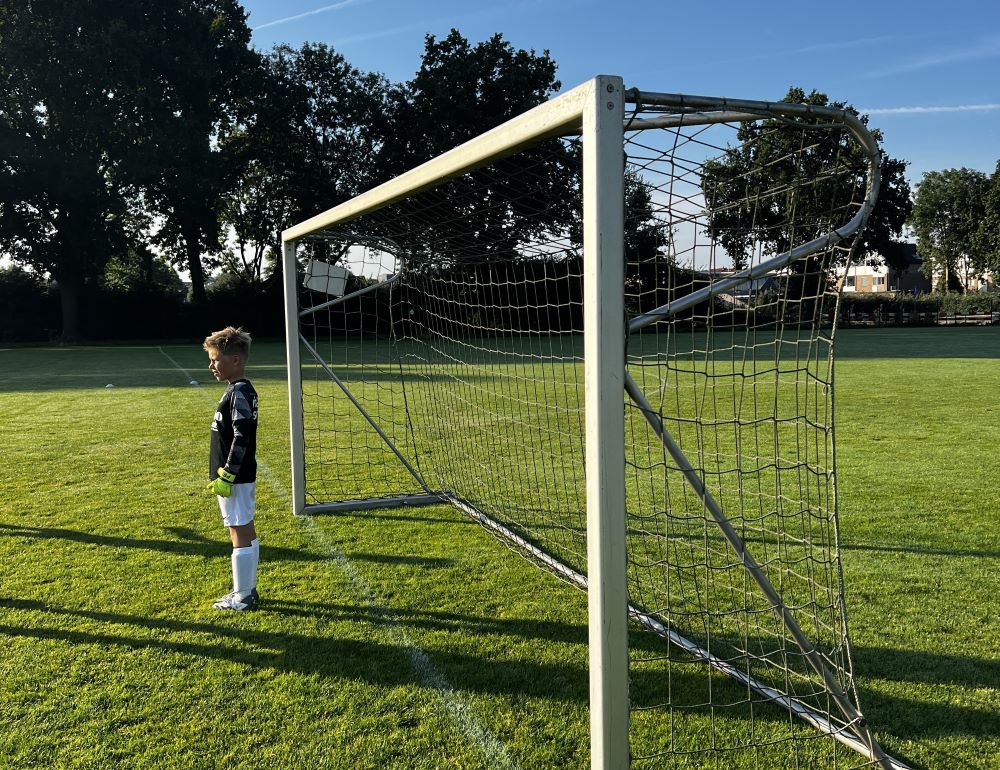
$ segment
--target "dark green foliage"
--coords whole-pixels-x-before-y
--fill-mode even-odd
[[[389,85],[381,75],[363,73],[351,66],[341,54],[325,44],[306,43],[297,50],[281,44],[263,59],[263,69],[252,117],[223,135],[220,142],[239,170],[233,186],[222,199],[221,220],[233,230],[237,249],[223,258],[225,269],[253,282],[263,281],[267,259],[280,255],[280,233],[284,228],[346,200],[374,184],[376,155],[386,136],[386,93]]]
[[[157,37],[155,65],[146,84],[149,101],[146,163],[142,183],[150,213],[164,219],[153,240],[190,275],[194,302],[205,301],[203,257],[221,251],[220,207],[223,193],[233,186],[239,169],[233,157],[215,140],[233,125],[246,118],[252,110],[251,99],[261,79],[259,54],[249,48],[250,31],[246,24],[246,13],[237,0],[172,0],[168,3],[154,2],[147,16],[150,37]]]
[[[223,177],[218,154],[211,146],[212,133],[230,118],[238,84],[251,80],[246,61],[251,55],[244,11],[235,0],[139,0],[43,0],[0,5],[0,247],[15,259],[49,275],[58,283],[63,315],[63,338],[80,337],[80,319],[87,314],[86,296],[101,279],[108,260],[143,241],[150,215],[165,217],[157,239],[168,248],[178,247],[186,256],[197,298],[200,293],[202,247],[211,246],[218,230],[214,208]]]
[[[474,46],[454,29],[444,40],[427,36],[421,67],[414,79],[390,92],[390,135],[382,147],[378,163],[381,179],[388,179],[457,146],[544,102],[561,85],[555,78],[556,65],[545,51],[539,56],[533,51],[517,50],[499,34]],[[571,232],[578,227],[579,156],[576,148],[554,139],[449,183],[447,193],[438,197],[430,208],[419,203],[420,223],[407,216],[399,225],[409,234],[417,226],[421,236],[407,245],[420,262],[435,263],[443,252],[452,255],[447,259],[460,262],[491,260],[508,261],[519,259],[517,245],[536,238],[548,231]],[[400,232],[388,232],[388,236],[400,239]]]
[[[57,335],[59,326],[59,309],[58,298],[37,275],[17,267],[0,269],[0,343],[48,341]]]
[[[57,279],[63,304],[64,337],[76,337],[80,295],[87,282],[98,277],[112,252],[123,250],[134,233],[128,223],[131,190],[124,167],[131,156],[136,135],[134,115],[139,107],[135,79],[146,63],[137,55],[143,34],[135,26],[142,13],[134,4],[111,0],[43,0],[31,3],[11,3],[0,6],[0,246],[15,259]]]
[[[985,194],[985,212],[976,237],[976,246],[984,267],[994,275],[995,279],[1000,276],[1000,160],[990,178],[989,186]]]
[[[928,277],[937,277],[938,289],[949,291],[960,289],[974,275],[981,274],[988,266],[985,253],[980,249],[982,238],[980,228],[986,220],[986,201],[990,188],[989,176],[973,169],[962,168],[927,172],[918,186],[911,219],[917,239],[918,250],[923,258],[922,269]]]
[[[856,201],[867,164],[857,145],[849,140],[846,132],[783,130],[779,120],[742,124],[736,135],[741,145],[727,150],[723,158],[706,164],[704,184],[706,204],[710,212],[710,233],[721,241],[737,268],[745,265],[751,250],[758,245],[768,254],[777,254],[844,223],[844,214],[852,200]],[[906,162],[883,155],[881,192],[861,241],[862,253],[877,253],[892,261],[898,254],[894,247],[910,209],[910,188],[904,176]],[[792,87],[781,101],[786,103],[836,107],[858,115],[857,110],[843,102],[831,102],[826,94]],[[823,171],[839,163],[854,169],[854,179],[823,179]],[[878,131],[873,132],[877,142],[882,138]],[[759,200],[762,191],[773,191]]]
[[[533,51],[517,50],[498,33],[485,42],[473,45],[454,29],[440,42],[432,35],[427,35],[421,66],[413,79],[392,92],[393,142],[384,148],[382,167],[387,178],[450,149],[545,101],[562,84],[555,78],[556,64],[545,50],[540,56]]]
[[[925,325],[948,324],[955,320],[949,316],[959,316],[962,323],[970,322],[967,316],[1000,312],[1000,293],[969,293],[947,292],[914,296],[903,294],[877,294],[849,293],[842,296],[840,303],[839,322],[841,326],[864,325],[890,326],[901,325]],[[987,323],[985,318],[979,322]]]

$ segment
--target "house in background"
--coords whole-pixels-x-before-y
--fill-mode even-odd
[[[957,284],[958,290],[968,293],[989,293],[998,291],[997,277],[990,273],[979,274],[972,266],[968,257],[961,257],[956,260],[952,277],[952,285]],[[939,281],[943,282],[943,276],[941,271],[935,271],[934,278],[935,286]]]
[[[932,287],[931,281],[920,270],[922,261],[917,253],[915,244],[903,244],[903,255],[906,261],[905,267],[901,269],[893,268],[885,265],[879,256],[871,256],[848,268],[839,267],[836,272],[837,286],[847,293],[874,293],[895,292],[913,294],[929,293]]]

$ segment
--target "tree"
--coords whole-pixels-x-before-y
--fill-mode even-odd
[[[1000,281],[1000,161],[998,161],[995,169],[990,179],[984,202],[984,215],[977,234],[977,253],[981,256],[984,269],[992,274],[994,282]]]
[[[149,74],[149,108],[145,126],[149,139],[144,155],[145,171],[139,178],[149,208],[163,222],[152,239],[170,256],[174,264],[189,271],[194,303],[205,302],[203,254],[220,251],[220,213],[223,195],[232,185],[239,172],[235,161],[218,143],[218,137],[247,114],[250,97],[260,83],[260,57],[249,47],[250,35],[245,11],[237,0],[163,0],[149,3],[146,15],[150,37],[156,40],[154,65]]]
[[[822,181],[821,170],[830,167],[835,160],[855,165],[859,180],[866,169],[861,153],[842,131],[811,135],[812,144],[806,152],[800,152],[798,135],[793,132],[775,131],[781,124],[776,119],[742,124],[737,133],[739,147],[727,149],[721,158],[707,163],[704,185],[710,233],[721,241],[737,268],[744,266],[754,245],[776,254],[842,223],[831,212],[846,205],[855,191],[844,186],[837,180]],[[910,209],[910,187],[904,176],[906,163],[882,154],[882,181],[878,200],[861,239],[863,253],[879,255],[891,264],[899,259],[898,240]],[[842,102],[830,102],[826,94],[814,91],[807,95],[801,88],[792,87],[781,102],[835,107],[859,115],[856,109]],[[773,196],[758,207],[742,201],[748,186],[759,190],[787,188],[795,193],[785,197]],[[801,223],[793,233],[787,227],[793,207],[795,221]],[[810,273],[810,266],[805,263],[797,268]],[[872,132],[877,142],[882,140],[878,130]]]
[[[930,277],[938,277],[938,287],[944,290],[964,290],[973,274],[982,274],[987,268],[986,256],[979,248],[981,241],[980,226],[985,220],[989,178],[985,173],[966,168],[926,172],[918,186],[911,219],[917,239],[917,249],[923,259],[922,270]]]
[[[442,41],[428,35],[420,68],[411,81],[392,90],[387,138],[378,159],[378,173],[386,180],[481,134],[545,101],[561,85],[555,77],[556,66],[547,52],[517,50],[499,34],[474,46],[454,29]],[[453,181],[418,217],[407,218],[390,237],[407,241],[412,253],[430,263],[443,259],[457,261],[515,260],[521,258],[518,246],[539,239],[551,231],[566,233],[580,216],[574,206],[579,182],[578,155],[573,147],[553,139]]]
[[[133,149],[136,76],[140,64],[134,53],[142,35],[135,25],[138,10],[123,0],[38,0],[0,5],[0,247],[15,260],[53,278],[58,285],[63,317],[63,339],[72,340],[79,336],[80,303],[85,287],[99,276],[111,254],[122,251],[138,235],[130,226],[129,211],[137,192],[124,171]]]
[[[373,184],[375,159],[385,133],[387,81],[380,75],[360,73],[329,45],[307,43],[297,50],[281,44],[264,58],[264,70],[249,119],[235,126],[220,139],[240,173],[230,191],[223,198],[222,219],[234,237],[236,249],[226,254],[224,268],[251,283],[260,282],[266,254],[279,251],[281,231],[293,223],[349,199]]]
[[[143,239],[153,214],[163,218],[158,241],[170,251],[183,250],[197,296],[202,296],[200,252],[215,232],[215,208],[224,168],[212,143],[213,132],[229,117],[237,84],[251,75],[245,13],[234,0],[37,0],[0,5],[0,246],[16,260],[52,277],[60,288],[64,339],[78,338],[84,290],[99,281],[110,258],[125,254]]]

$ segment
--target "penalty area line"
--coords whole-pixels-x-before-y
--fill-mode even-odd
[[[379,614],[388,621],[383,627],[394,644],[406,650],[412,667],[425,687],[434,692],[465,738],[479,749],[492,767],[508,770],[521,770],[504,743],[498,738],[475,716],[466,702],[434,664],[426,652],[413,641],[399,622],[389,614],[388,618],[380,609]],[[356,592],[370,610],[378,609],[377,594],[353,564],[325,534],[310,516],[295,517],[298,524],[322,550],[326,557],[349,581]],[[291,494],[264,461],[258,456],[258,471],[263,473],[273,493],[291,506]],[[194,378],[159,346],[158,351],[172,363],[190,382]],[[209,400],[213,400],[198,382],[198,388]]]

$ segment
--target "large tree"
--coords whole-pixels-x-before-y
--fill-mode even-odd
[[[246,12],[236,0],[148,0],[149,48],[143,53],[152,58],[148,64],[149,122],[145,125],[149,138],[145,173],[141,179],[148,206],[160,222],[153,241],[170,256],[176,266],[186,269],[190,275],[193,301],[200,303],[206,299],[203,256],[220,251],[220,219],[224,193],[233,186],[240,168],[219,143],[218,138],[246,116],[251,108],[251,98],[261,83],[259,55],[249,47],[250,31],[246,24]]]
[[[48,274],[58,283],[63,313],[63,338],[73,339],[79,336],[80,305],[85,287],[97,279],[111,254],[124,249],[136,230],[128,227],[130,203],[136,192],[125,171],[135,142],[137,48],[142,46],[141,13],[125,0],[34,0],[0,4],[0,248],[21,263]]]
[[[241,76],[248,77],[249,31],[237,0],[20,0],[0,5],[0,247],[19,261],[53,277],[61,293],[64,339],[80,336],[81,303],[88,285],[98,282],[109,259],[137,246],[154,215],[161,220],[160,243],[169,248],[183,249],[197,295],[202,297],[200,252],[212,239],[222,166],[212,136],[229,113]]]
[[[981,237],[980,230],[986,214],[986,202],[989,189],[989,177],[983,172],[966,168],[926,172],[918,185],[911,218],[911,223],[917,238],[917,249],[923,260],[922,269],[929,277],[936,277],[940,290],[955,290],[967,288],[971,276],[982,274],[987,268],[986,254],[980,250]]]
[[[757,246],[772,254],[787,250],[794,240],[803,241],[818,236],[823,230],[843,223],[830,214],[832,209],[846,204],[855,191],[847,187],[835,191],[838,180],[823,180],[821,172],[835,161],[855,165],[859,176],[864,172],[864,162],[857,147],[842,133],[831,132],[811,135],[809,147],[803,151],[799,143],[804,140],[796,132],[780,130],[781,121],[770,119],[742,125],[737,131],[738,146],[726,150],[721,158],[707,165],[704,183],[710,230],[723,244],[737,268],[745,265],[750,251]],[[862,253],[879,255],[891,265],[900,259],[898,241],[911,206],[909,185],[904,176],[906,163],[882,153],[882,181],[878,200],[861,239]],[[858,115],[857,110],[843,102],[831,102],[826,94],[792,87],[781,101],[787,103],[837,107]],[[773,195],[761,199],[759,207],[740,203],[749,188],[798,191],[795,195]],[[792,219],[792,206],[796,222],[802,223],[794,233],[787,225]],[[872,134],[879,143],[882,135],[876,129]],[[867,125],[867,116],[860,117]]]
[[[387,137],[378,159],[380,176],[385,179],[407,170],[489,130],[543,102],[560,87],[555,64],[548,54],[516,49],[499,34],[475,45],[454,29],[443,40],[427,35],[421,66],[413,79],[392,91]],[[399,223],[400,232],[390,235],[407,240],[412,255],[421,254],[427,262],[509,260],[520,258],[519,246],[553,231],[571,231],[580,213],[573,208],[579,181],[577,151],[556,139],[491,164],[488,168],[455,180],[418,216]]]
[[[981,257],[984,269],[992,274],[994,283],[1000,282],[1000,161],[998,161],[995,169],[989,180],[989,185],[984,197],[984,215],[977,234],[977,252]]]
[[[264,71],[250,116],[222,136],[221,144],[240,171],[235,183],[223,198],[222,218],[235,240],[234,247],[225,254],[225,268],[250,283],[261,281],[266,255],[279,249],[281,231],[293,223],[349,199],[373,184],[375,158],[385,135],[387,82],[381,75],[361,73],[328,45],[307,43],[296,50],[283,44],[264,57]]]

